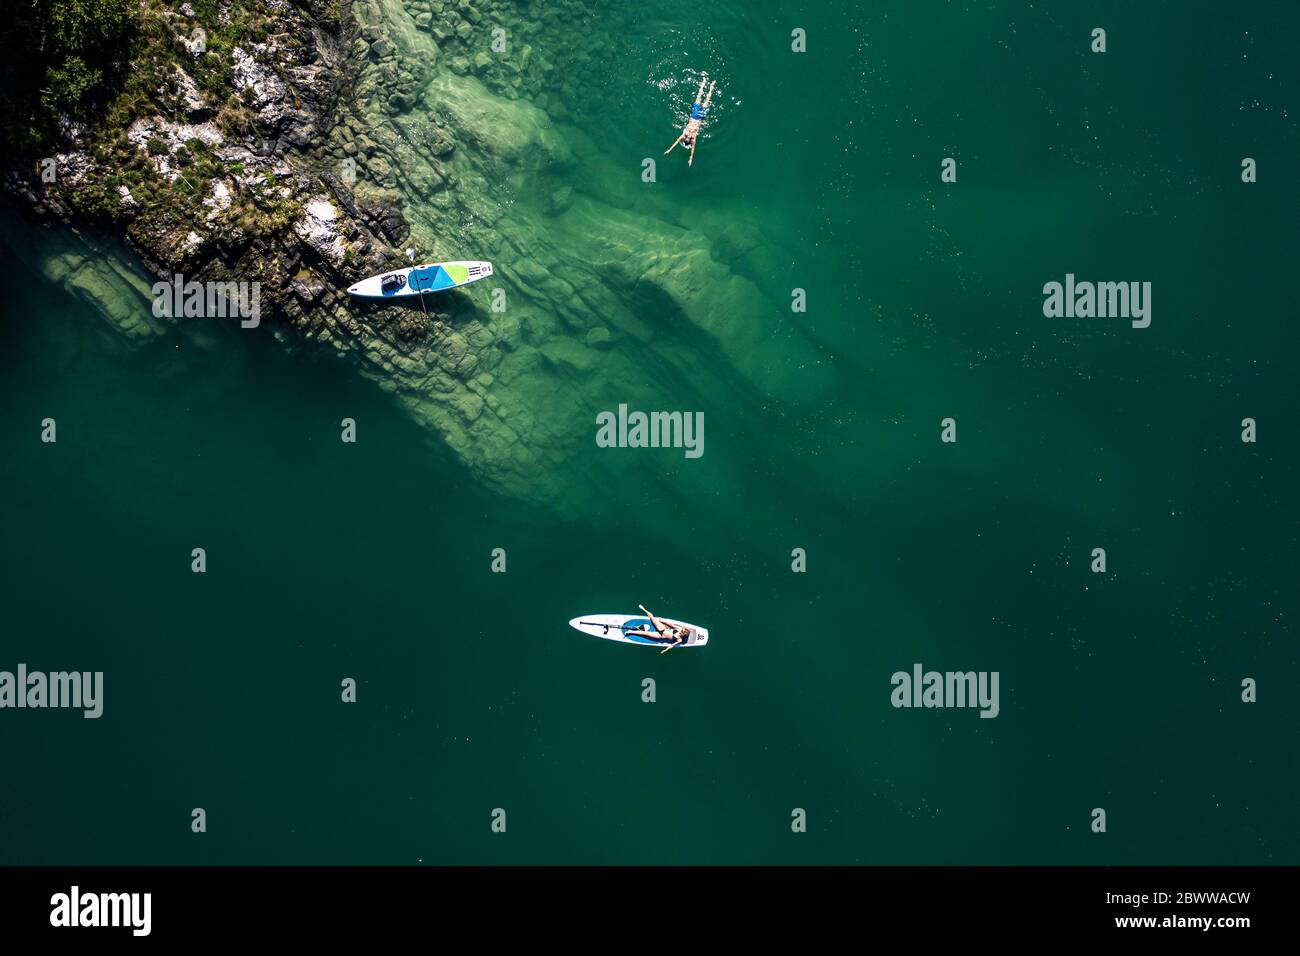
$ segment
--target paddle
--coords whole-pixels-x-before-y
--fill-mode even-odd
[[[424,305],[424,286],[420,286],[420,307],[424,312],[425,319],[429,318],[429,307]],[[407,259],[411,260],[412,269],[411,270],[411,276],[415,276],[415,250],[408,248],[407,253]],[[415,280],[418,282],[421,280]]]
[[[609,628],[617,628],[622,630],[623,625],[611,624],[600,622],[579,621],[580,624],[591,626],[600,626],[607,635]],[[671,643],[660,653],[662,654],[685,642]],[[650,635],[643,632],[631,632],[641,636],[651,637]],[[658,640],[664,640],[660,636]],[[626,636],[629,632],[624,632]]]

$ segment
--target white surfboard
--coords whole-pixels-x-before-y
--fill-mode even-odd
[[[416,295],[461,287],[492,275],[493,269],[491,262],[466,260],[424,264],[401,268],[363,279],[349,287],[348,292],[354,296],[377,298],[389,298]]]
[[[570,625],[585,634],[610,640],[661,648],[668,646],[671,642],[643,636],[631,632],[654,632],[653,623],[645,615],[607,614],[594,614],[572,619]],[[685,642],[676,646],[680,648],[706,645],[708,641],[708,630],[685,622],[667,618],[659,619],[674,626],[685,626],[691,630]]]

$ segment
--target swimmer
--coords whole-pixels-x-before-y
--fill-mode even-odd
[[[698,135],[708,111],[711,99],[716,83],[710,83],[707,95],[703,95],[707,74],[702,76],[700,86],[691,111],[691,117],[682,133],[674,143],[665,152],[665,156],[680,144],[689,150],[688,168],[692,163]]]

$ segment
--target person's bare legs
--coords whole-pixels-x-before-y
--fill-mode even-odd
[[[653,627],[661,634],[670,627],[663,622],[649,611],[642,605],[637,606],[645,613],[652,623]]]
[[[708,79],[707,74],[703,74],[701,80],[694,103],[699,104],[701,101],[701,97],[704,93],[705,85]]]
[[[654,631],[658,634],[662,632],[662,629],[658,620],[654,615],[643,607],[639,605],[650,620],[651,625]]]
[[[711,83],[706,97],[704,100],[702,105],[707,109],[710,103],[712,94],[717,83]],[[703,82],[701,85],[701,92],[703,89]],[[697,96],[697,103],[698,101],[698,94]]]

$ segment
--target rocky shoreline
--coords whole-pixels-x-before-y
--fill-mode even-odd
[[[348,323],[345,297],[335,291],[359,270],[378,271],[394,258],[410,229],[395,201],[357,195],[321,161],[330,154],[326,144],[347,106],[345,93],[360,64],[353,50],[357,36],[347,0],[330,7],[316,0],[295,4],[280,0],[239,3],[239,15],[266,31],[263,40],[248,37],[226,50],[214,40],[235,20],[231,3],[220,4],[214,23],[205,24],[188,3],[144,13],[168,24],[179,50],[152,102],[142,103],[126,129],[97,126],[81,118],[61,117],[62,141],[52,159],[53,182],[9,170],[2,190],[41,220],[72,225],[88,221],[120,234],[151,272],[162,278],[179,272],[197,281],[257,281],[272,317],[310,330],[328,319]],[[219,59],[216,69],[229,74],[228,100],[200,88],[191,74],[204,59]]]

